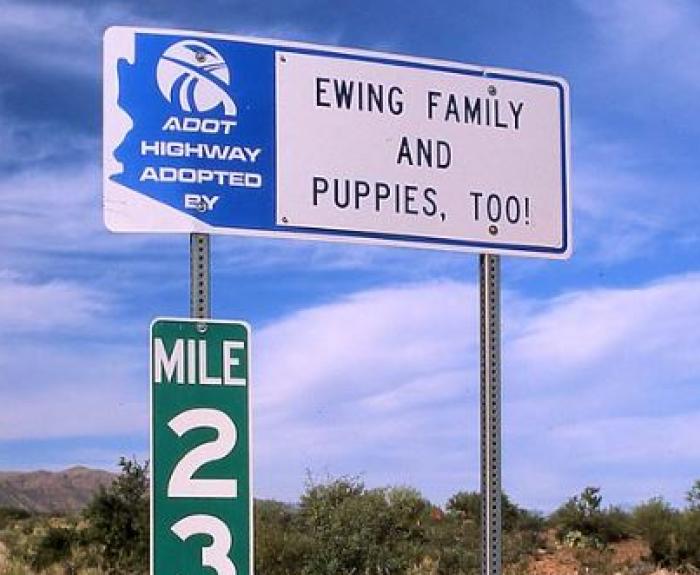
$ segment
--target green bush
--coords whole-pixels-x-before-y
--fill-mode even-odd
[[[443,549],[436,557],[440,558],[439,566],[440,572],[445,574],[478,572],[481,560],[480,539],[481,513],[481,495],[477,492],[459,492],[450,498],[446,506],[448,520],[441,528],[440,538],[449,540],[441,545]],[[521,508],[511,501],[506,494],[502,492],[501,507],[503,533],[503,564],[518,565],[528,558],[542,542],[544,521],[540,515]]]
[[[108,488],[101,488],[85,510],[84,516],[89,526],[87,530],[85,544],[96,548],[92,554],[97,560],[98,566],[109,574],[138,573],[147,573],[149,568],[149,530],[150,526],[148,465],[122,458],[119,463],[123,471]]]
[[[480,525],[478,521],[474,521],[472,517],[449,510],[444,516],[439,516],[429,521],[426,530],[426,543],[424,547],[425,555],[420,564],[431,567],[438,575],[478,575],[481,559],[480,542]]]
[[[462,491],[452,496],[448,501],[446,505],[446,510],[450,513],[454,513],[460,515],[465,520],[473,521],[479,523],[481,515],[481,495],[477,492],[464,492]]]
[[[319,484],[309,483],[298,504],[255,500],[255,573],[262,575],[479,575],[481,558],[481,498],[478,492],[459,492],[449,499],[444,511],[425,500],[417,490],[404,487],[369,489],[357,478],[342,478]],[[88,573],[87,567],[97,567],[100,573],[133,575],[148,572],[149,522],[148,481],[147,465],[121,459],[122,473],[109,488],[101,489],[80,518],[63,517],[59,519],[0,508],[0,538],[10,553],[4,569],[18,575],[41,572]],[[600,575],[614,573],[619,566],[612,565],[613,552],[608,544],[635,535],[648,542],[653,562],[684,572],[700,569],[700,481],[688,492],[686,509],[678,511],[659,498],[649,500],[628,513],[617,507],[603,507],[599,488],[588,487],[556,510],[548,520],[562,541],[569,542],[582,570]],[[536,548],[543,545],[544,521],[540,515],[522,509],[503,493],[503,573],[525,573]],[[650,565],[638,565],[635,569],[649,569]]]
[[[63,564],[65,573],[72,573],[76,571],[77,567],[74,561],[74,553],[79,541],[79,535],[77,531],[74,527],[50,527],[37,543],[31,558],[31,566],[34,571],[42,571],[56,564]]]
[[[657,563],[668,565],[673,562],[673,558],[675,551],[675,544],[674,533],[677,529],[677,523],[678,513],[666,502],[660,498],[654,498],[636,507],[632,513],[632,524],[635,532],[645,540],[649,546],[652,560]]]
[[[551,515],[550,524],[555,527],[558,539],[564,542],[569,542],[572,546],[593,547],[604,547],[611,543],[631,537],[632,527],[629,515],[620,508],[611,506],[606,509],[602,509],[602,496],[598,487],[586,487],[580,494],[571,498]]]
[[[363,483],[354,478],[342,478],[323,484],[310,484],[301,499],[300,512],[305,532],[310,535],[312,542],[307,562],[302,572],[309,575],[345,575],[371,573],[386,575],[403,574],[411,567],[419,563],[422,557],[422,546],[425,539],[425,525],[429,516],[430,506],[417,491],[407,488],[366,489]]]
[[[299,510],[293,506],[274,501],[256,500],[254,505],[255,519],[255,572],[267,575],[297,575],[308,559],[311,547],[311,540],[302,527]]]
[[[696,568],[700,568],[700,509],[691,500],[688,509],[681,511],[675,510],[661,498],[654,498],[635,508],[632,515],[635,529],[639,535],[645,539],[649,545],[653,561],[664,566],[675,567],[682,567],[690,565]]]
[[[540,515],[519,507],[518,505],[512,502],[506,493],[502,493],[501,503],[502,525],[505,532],[519,529],[539,531],[543,528],[544,521]],[[464,520],[473,521],[480,525],[481,517],[481,494],[477,492],[458,492],[449,499],[446,506],[447,513],[455,513],[461,516]]]
[[[680,515],[677,522],[678,528],[677,533],[678,549],[676,561],[676,565],[692,565],[695,569],[700,569],[700,508],[696,507],[687,510]]]
[[[30,517],[31,513],[23,509],[7,507],[0,507],[0,530],[4,529],[18,521],[26,519]]]

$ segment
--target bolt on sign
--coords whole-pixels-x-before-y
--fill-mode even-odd
[[[119,232],[177,232],[220,233],[345,241],[566,259],[571,253],[571,224],[568,84],[559,77],[390,54],[187,31],[116,27],[106,30],[104,42],[104,214],[107,227]]]
[[[152,476],[151,489],[151,572],[155,575],[180,575],[209,572],[209,567],[219,575],[253,575],[253,544],[251,465],[251,438],[249,378],[249,328],[246,323],[184,319],[156,319],[151,326],[151,447]]]

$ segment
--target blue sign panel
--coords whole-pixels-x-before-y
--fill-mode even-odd
[[[211,225],[266,229],[274,225],[274,76],[260,72],[273,69],[274,50],[268,46],[211,40],[203,41],[181,36],[135,33],[135,62],[122,59],[117,64],[119,92],[118,104],[130,117],[133,127],[114,151],[114,156],[124,167],[124,172],[110,176],[113,181]]]

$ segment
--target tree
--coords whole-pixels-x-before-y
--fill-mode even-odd
[[[690,510],[700,510],[700,479],[698,479],[687,493],[686,498],[687,503]]]
[[[97,547],[102,568],[111,574],[130,574],[147,573],[149,566],[149,531],[148,464],[126,459],[122,457],[119,462],[122,472],[108,488],[101,488],[83,513],[89,524],[87,535],[88,543]]]

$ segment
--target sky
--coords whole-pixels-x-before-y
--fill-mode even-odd
[[[425,1],[324,2],[309,0],[239,2],[0,0],[0,395],[0,470],[59,469],[78,464],[115,470],[119,456],[148,457],[148,327],[154,316],[187,317],[189,306],[189,238],[183,234],[113,234],[103,226],[101,179],[102,33],[110,25],[169,27],[367,49],[559,75],[570,84],[574,252],[567,262],[503,256],[503,488],[518,504],[547,512],[588,485],[601,486],[605,502],[628,505],[659,495],[678,506],[700,473],[700,212],[697,103],[700,92],[700,5],[693,0]],[[479,405],[478,256],[474,254],[273,239],[218,236],[212,238],[212,305],[214,318],[247,320],[253,329],[255,496],[295,501],[308,481],[351,474],[371,486],[412,485],[437,504],[479,485]]]

